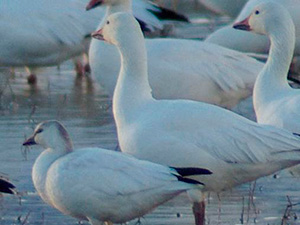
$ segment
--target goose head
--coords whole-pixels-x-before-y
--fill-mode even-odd
[[[251,31],[258,34],[269,35],[273,32],[279,31],[278,27],[284,27],[291,26],[292,19],[287,10],[281,5],[274,2],[266,2],[256,6],[248,17],[242,21],[238,22],[233,25],[233,28],[247,31]]]
[[[93,33],[92,32],[92,37],[97,39],[99,40],[103,40],[114,45],[118,46],[123,45],[121,46],[126,46],[126,42],[134,37],[137,37],[137,35],[143,37],[143,35],[140,29],[140,27],[138,23],[134,17],[129,13],[119,12],[120,13],[115,13],[109,16],[101,29]]]
[[[46,149],[50,148],[51,149],[57,149],[62,150],[68,152],[72,151],[73,148],[71,140],[67,131],[63,125],[59,122],[55,120],[51,120],[53,121],[45,121],[38,124],[34,131],[33,135],[26,140],[23,144],[23,146],[40,145]]]
[[[130,4],[130,0],[90,0],[90,1],[86,7],[86,10],[90,10],[99,6],[107,5],[112,6],[121,5],[125,5]]]

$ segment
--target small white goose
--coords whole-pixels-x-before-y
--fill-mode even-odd
[[[219,46],[198,41],[164,38],[162,39],[146,39],[146,45],[148,56],[148,65],[149,81],[155,98],[162,99],[187,99],[206,102],[222,106],[228,108],[232,108],[241,100],[251,95],[254,83],[257,75],[262,68],[263,64],[241,53],[224,48]],[[116,48],[103,42],[92,40],[89,52],[90,62],[92,73],[98,82],[107,90],[109,95],[112,96],[114,91],[120,68],[120,57]],[[106,4],[107,6],[107,14],[105,18],[115,12],[131,12],[131,0],[109,0],[105,1],[97,0],[92,0],[88,6]]]
[[[3,193],[11,194],[15,194],[15,186],[6,179],[0,177],[0,192]]]
[[[147,213],[159,205],[187,190],[196,189],[202,189],[203,185],[199,182],[182,176],[202,174],[211,174],[209,170],[198,168],[172,168],[136,159],[130,156],[121,153],[98,148],[86,148],[74,150],[71,140],[66,130],[62,124],[57,121],[47,121],[39,124],[36,128],[33,135],[22,144],[26,146],[37,144],[42,145],[45,149],[39,156],[34,164],[32,174],[34,185],[42,199],[47,203],[65,214],[72,216],[81,220],[87,220],[93,225],[99,225],[105,222],[109,224],[116,223],[124,223]]]
[[[258,123],[272,125],[283,128],[295,133],[300,134],[300,123],[299,119],[300,111],[300,90],[294,89],[289,86],[287,78],[288,71],[292,60],[295,44],[295,29],[292,18],[287,10],[282,6],[278,4],[269,2],[271,3],[261,4],[255,8],[251,14],[243,21],[235,24],[234,28],[242,30],[251,31],[255,33],[264,34],[268,36],[271,42],[270,53],[266,64],[258,76],[254,88],[253,103]]]
[[[193,176],[193,179],[203,180],[205,184],[203,192],[210,191],[219,192],[273,173],[284,168],[300,163],[300,151],[292,151],[300,148],[300,139],[286,130],[256,123],[222,108],[208,104],[186,100],[155,100],[152,96],[147,74],[147,55],[143,35],[136,20],[128,13],[117,13],[109,16],[103,28],[92,35],[96,38],[104,40],[117,46],[121,55],[121,69],[113,99],[113,111],[115,118],[120,146],[123,151],[142,159],[146,159],[158,163],[183,167],[189,166],[194,167],[206,167],[214,173],[210,176]],[[204,200],[199,197],[198,202],[194,202],[194,212],[197,224],[204,224]]]

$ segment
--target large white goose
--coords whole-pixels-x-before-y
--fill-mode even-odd
[[[284,128],[300,135],[300,122],[299,118],[300,112],[300,90],[294,89],[289,86],[287,78],[288,71],[292,60],[295,44],[295,27],[292,19],[288,11],[282,5],[269,3],[268,4],[261,6],[255,8],[255,14],[252,14],[243,21],[234,25],[235,28],[261,34],[264,34],[268,36],[271,42],[270,53],[266,64],[258,76],[254,88],[253,102],[258,123],[273,125]]]
[[[209,177],[193,176],[193,179],[199,179],[205,183],[203,194],[208,191],[219,192],[272,173],[281,169],[295,165],[300,162],[300,152],[295,150],[300,148],[300,139],[289,132],[279,128],[258,124],[225,109],[205,103],[186,100],[155,100],[152,96],[147,74],[147,55],[143,35],[136,20],[128,13],[117,13],[108,17],[103,28],[93,34],[93,37],[104,40],[117,46],[121,55],[121,69],[113,99],[113,111],[117,127],[119,142],[121,150],[140,158],[163,164],[184,167],[188,166],[195,167],[206,167],[214,173]],[[204,224],[204,200],[199,195],[199,201],[194,203],[194,210],[197,224]]]
[[[152,88],[154,97],[160,99],[188,99],[206,102],[222,106],[228,108],[232,108],[241,100],[252,94],[252,89],[257,75],[262,68],[263,64],[241,53],[211,44],[205,43],[198,41],[164,38],[162,39],[146,39],[146,44],[148,56],[149,81]],[[89,52],[92,73],[97,80],[108,92],[111,97],[114,91],[116,82],[120,68],[120,57],[116,47],[103,42],[92,40]],[[127,12],[131,12],[131,0],[109,0],[105,1],[97,0],[92,0],[89,5],[95,5],[107,4],[107,16],[115,12],[123,11]]]
[[[231,24],[225,27],[218,30],[209,36],[206,40],[206,42],[217,44],[226,47],[236,50],[244,52],[267,54],[269,50],[270,43],[267,37],[258,34],[247,32],[240,31],[233,28]],[[298,56],[300,55],[300,0],[249,0],[239,15],[235,20],[235,22],[239,22],[245,18],[251,13],[253,9],[257,4],[266,2],[271,1],[280,4],[288,10],[292,18],[296,28],[296,38],[295,55]]]
[[[189,190],[202,190],[203,184],[199,182],[185,177],[189,175],[204,174],[208,175],[212,173],[206,169],[198,168],[172,168],[136,159],[128,155],[121,153],[98,148],[90,148],[74,149],[68,133],[62,124],[57,121],[46,121],[39,124],[36,128],[33,135],[22,144],[27,146],[39,144],[45,149],[36,160],[33,167],[32,176],[34,185],[42,199],[47,203],[65,214],[72,216],[81,220],[87,220],[93,225],[118,223],[124,223],[135,218],[140,217],[156,207],[183,192]]]

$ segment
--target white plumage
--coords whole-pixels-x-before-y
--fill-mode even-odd
[[[97,38],[103,39],[118,46],[122,60],[122,65],[113,100],[113,110],[116,122],[119,141],[122,151],[133,155],[141,159],[145,159],[163,164],[179,166],[201,166],[209,169],[214,173],[208,177],[201,177],[205,182],[205,191],[212,191],[219,192],[272,173],[281,169],[295,165],[300,162],[300,151],[293,151],[300,148],[300,140],[289,132],[282,129],[258,124],[224,109],[208,104],[184,100],[156,100],[152,97],[147,75],[147,57],[143,37],[138,25],[131,15],[126,13],[118,13],[110,16],[107,20],[108,21],[101,30],[92,35]]]
[[[140,217],[164,202],[187,190],[203,188],[200,182],[180,176],[181,172],[189,175],[191,171],[202,174],[211,174],[208,170],[196,168],[189,169],[182,168],[180,169],[167,167],[145,161],[138,160],[130,156],[121,153],[98,148],[86,148],[73,150],[72,142],[65,128],[57,121],[47,121],[39,124],[36,128],[32,137],[26,140],[23,145],[31,145],[38,144],[42,145],[45,149],[39,156],[34,164],[32,174],[34,185],[40,195],[45,202],[64,213],[82,220],[88,220],[92,225],[101,224],[100,222],[117,223],[122,223]]]
[[[295,43],[295,28],[291,17],[285,8],[278,4],[267,3],[257,6],[254,10],[249,16],[247,20],[249,29],[256,33],[266,34],[270,38],[271,46],[268,60],[265,66],[258,76],[254,89],[253,103],[257,119],[259,123],[272,125],[287,129],[295,133],[300,134],[300,123],[299,119],[300,111],[300,91],[290,87],[287,80],[287,76],[293,55]],[[256,16],[253,12],[257,11],[261,12]]]
[[[161,39],[146,39],[146,44],[148,56],[149,81],[155,98],[162,99],[187,99],[206,102],[229,108],[234,107],[241,100],[252,94],[252,90],[257,74],[262,69],[263,64],[241,53],[220,47],[216,45],[204,43],[199,41],[165,38]],[[91,69],[94,76],[97,80],[108,92],[111,97],[114,91],[116,82],[120,68],[120,57],[116,48],[106,43],[92,40],[89,52]],[[107,16],[113,13],[122,11],[131,12],[130,0],[122,1],[117,0],[115,4],[107,3]]]
[[[269,52],[270,43],[267,37],[257,34],[236,30],[232,28],[232,24],[218,30],[212,34],[207,38],[206,42],[217,44],[226,47],[236,50],[245,52],[258,53],[263,53],[265,54]],[[239,15],[234,21],[237,22],[242,20],[246,18],[257,4],[266,2],[271,1],[280,4],[286,8],[290,13],[296,28],[296,41],[295,54],[296,56],[300,55],[300,13],[299,15],[300,7],[300,0],[249,0]]]

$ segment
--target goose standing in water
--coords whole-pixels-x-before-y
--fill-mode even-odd
[[[244,20],[234,25],[234,28],[242,30],[250,31],[255,33],[267,35],[269,37],[271,44],[269,55],[267,62],[263,69],[259,74],[255,83],[254,89],[253,100],[254,107],[258,123],[272,125],[290,130],[292,132],[300,135],[300,122],[299,118],[300,114],[300,90],[294,89],[289,86],[287,78],[289,67],[292,61],[295,45],[295,27],[292,19],[288,11],[282,6],[276,3],[268,3],[266,4],[257,6],[252,14],[251,14]]]
[[[212,44],[205,43],[200,41],[166,38],[159,39],[146,39],[146,45],[148,57],[148,65],[149,82],[152,89],[154,98],[161,99],[187,99],[206,102],[228,108],[232,108],[243,99],[251,95],[254,83],[257,75],[262,68],[263,64],[254,59],[247,56],[245,54],[234,51]],[[96,40],[92,40],[89,52],[90,62],[92,73],[98,82],[107,90],[109,95],[112,96],[114,91],[120,68],[120,57],[116,47]],[[105,18],[115,12],[131,12],[131,0],[93,0],[89,3],[88,8],[103,4],[107,5],[107,13],[100,26],[105,22]]]
[[[192,176],[192,178],[205,183],[202,193],[189,191],[190,196],[198,196],[198,200],[193,202],[193,209],[197,224],[204,224],[205,206],[204,200],[206,192],[219,192],[273,173],[279,170],[296,165],[300,163],[300,152],[294,150],[300,148],[300,139],[284,129],[258,124],[225,109],[205,103],[186,100],[155,100],[151,94],[151,90],[148,80],[146,48],[143,35],[137,22],[130,13],[115,13],[107,18],[102,29],[93,33],[93,37],[107,42],[117,46],[121,55],[121,68],[113,99],[113,111],[117,127],[117,131],[121,150],[138,158],[176,167],[205,167],[214,173],[209,176]]]
[[[172,168],[136,159],[130,156],[121,153],[98,148],[90,148],[74,149],[68,133],[62,124],[57,121],[47,121],[39,124],[36,128],[32,137],[28,138],[23,144],[25,146],[39,144],[45,149],[36,160],[33,167],[32,176],[34,185],[42,199],[47,203],[65,214],[72,216],[81,220],[87,220],[93,225],[99,225],[106,221],[107,224],[118,223],[124,223],[135,218],[140,217],[156,207],[183,192],[189,190],[201,190],[203,187],[203,183],[189,178],[185,178],[184,176],[204,174],[208,175],[212,173],[206,169],[196,168]]]

